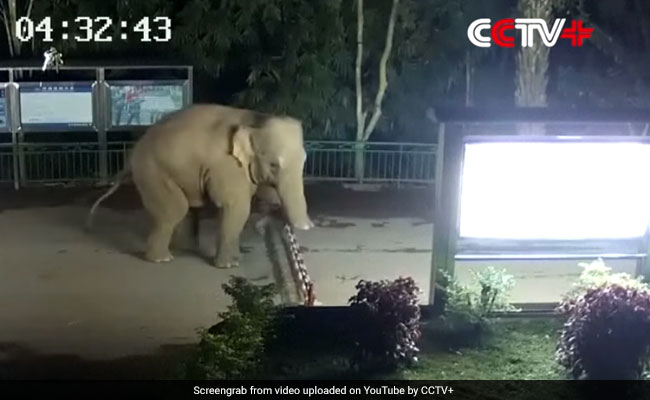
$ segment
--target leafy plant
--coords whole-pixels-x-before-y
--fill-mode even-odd
[[[601,379],[635,379],[641,377],[648,360],[650,349],[650,287],[644,282],[642,277],[635,278],[626,273],[613,273],[601,258],[589,263],[579,263],[583,270],[578,280],[559,306],[558,311],[567,317],[557,349],[556,356],[557,360],[574,378]]]
[[[601,287],[608,285],[618,285],[629,288],[635,288],[639,289],[648,288],[647,284],[643,281],[643,277],[633,277],[626,273],[612,273],[610,268],[600,258],[590,263],[581,263],[577,264],[584,269],[577,281],[573,286],[572,290],[567,293],[566,297],[574,297],[584,293],[590,289]]]
[[[646,288],[622,285],[618,283],[606,283],[596,287],[590,288],[583,294],[576,297],[570,297],[560,305],[559,311],[568,317],[563,329],[556,353],[558,362],[576,379],[639,379],[647,366],[650,353],[650,291]]]
[[[484,323],[488,315],[494,312],[516,311],[515,307],[510,304],[510,294],[515,284],[514,276],[506,273],[505,269],[500,269],[490,266],[479,271],[472,271],[473,281],[470,285],[463,285],[456,279],[445,274],[446,286],[446,304],[445,313],[458,315],[474,323]]]
[[[273,302],[273,297],[275,293],[274,285],[257,286],[249,283],[246,279],[239,277],[232,277],[229,283],[222,285],[225,292],[233,299],[232,303],[225,312],[218,314],[223,321],[214,327],[200,332],[201,340],[195,357],[187,366],[187,376],[191,379],[238,379],[250,377],[259,372],[263,363],[267,343],[273,335],[272,328],[276,315],[276,307]]]
[[[359,310],[363,319],[358,329],[355,342],[357,349],[354,362],[358,367],[366,363],[373,363],[381,368],[394,369],[402,362],[411,363],[417,362],[419,350],[416,344],[421,335],[420,326],[420,309],[418,305],[418,295],[420,291],[413,279],[400,277],[392,282],[385,280],[375,282],[362,280],[356,285],[357,294],[349,299],[351,306]]]

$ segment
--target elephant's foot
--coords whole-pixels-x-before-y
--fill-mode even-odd
[[[148,252],[145,256],[146,259],[151,262],[158,263],[165,263],[170,262],[174,260],[174,257],[168,252],[165,254],[155,254]]]
[[[217,255],[214,259],[213,263],[216,268],[225,269],[235,268],[239,266],[240,258],[239,256],[226,256],[222,255],[222,256]]]
[[[169,256],[157,259],[154,259],[153,262],[158,263],[165,263],[170,262],[174,260],[174,257],[171,255],[169,255]]]
[[[235,268],[239,266],[239,262],[238,260],[234,260],[225,262],[222,262],[215,260],[214,264],[216,268],[223,269],[228,269]]]

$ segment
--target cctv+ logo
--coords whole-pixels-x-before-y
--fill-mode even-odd
[[[546,21],[540,18],[529,18],[501,19],[492,24],[490,18],[482,18],[474,21],[468,26],[467,35],[471,43],[479,47],[491,47],[492,42],[501,47],[515,47],[515,35],[505,35],[507,31],[516,30],[521,31],[521,47],[533,47],[536,37],[540,38],[545,46],[553,47],[559,39],[570,39],[573,47],[582,47],[584,39],[591,38],[594,28],[585,28],[581,20],[573,20],[570,27],[565,28],[566,18],[556,19],[550,28]],[[489,30],[489,34],[483,33]]]

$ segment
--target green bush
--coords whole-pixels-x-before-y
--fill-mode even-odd
[[[591,263],[580,264],[583,271],[578,281],[558,307],[558,311],[566,318],[557,347],[556,360],[576,379],[642,379],[650,360],[650,287],[639,278],[634,278],[628,274],[622,273],[611,274],[611,268],[606,266],[601,258]]]
[[[643,277],[633,277],[626,273],[611,273],[611,268],[606,265],[600,258],[590,263],[579,263],[578,265],[583,269],[578,281],[574,283],[573,287],[565,296],[565,300],[577,297],[587,292],[588,290],[603,287],[609,285],[616,285],[632,289],[644,289],[648,287],[647,283],[643,282]]]
[[[561,304],[559,311],[567,317],[557,348],[556,356],[559,363],[576,379],[641,379],[650,359],[650,291],[622,286],[618,284],[605,284],[595,288],[588,289],[586,293]]]
[[[358,367],[365,368],[371,365],[374,370],[395,370],[401,363],[411,364],[417,362],[419,350],[417,346],[417,342],[421,336],[420,325],[420,312],[418,296],[421,291],[411,277],[390,281],[384,280],[375,282],[362,280],[356,285],[357,294],[349,299],[350,306],[360,311],[359,327],[355,333],[355,343],[357,352],[353,358],[353,364]]]
[[[453,314],[472,323],[485,323],[488,315],[495,312],[516,311],[510,302],[510,295],[515,283],[514,276],[507,274],[505,270],[490,266],[479,271],[472,271],[473,281],[470,285],[462,285],[454,278],[444,275],[443,276],[447,283],[445,288],[446,294],[446,300],[445,315]]]
[[[249,283],[246,279],[239,277],[232,277],[229,284],[222,285],[223,289],[232,299],[232,303],[225,312],[219,314],[221,322],[210,330],[200,330],[201,340],[194,358],[187,364],[186,375],[187,379],[203,379],[210,380],[233,379],[244,379],[252,377],[261,372],[265,361],[266,345],[273,336],[273,327],[277,313],[277,308],[272,300],[275,293],[274,285],[257,286]]]

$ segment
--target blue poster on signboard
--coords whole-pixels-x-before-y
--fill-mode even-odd
[[[20,98],[20,119],[23,129],[54,130],[79,129],[88,128],[93,125],[93,105],[92,82],[53,82],[29,83],[21,83],[19,88]]]
[[[6,87],[0,87],[0,131],[4,131],[8,130],[8,119],[7,112],[6,91]]]
[[[154,82],[131,82],[129,83],[109,83],[111,110],[111,126],[116,127],[142,126],[151,125],[167,114],[181,109],[184,105],[184,83]]]

